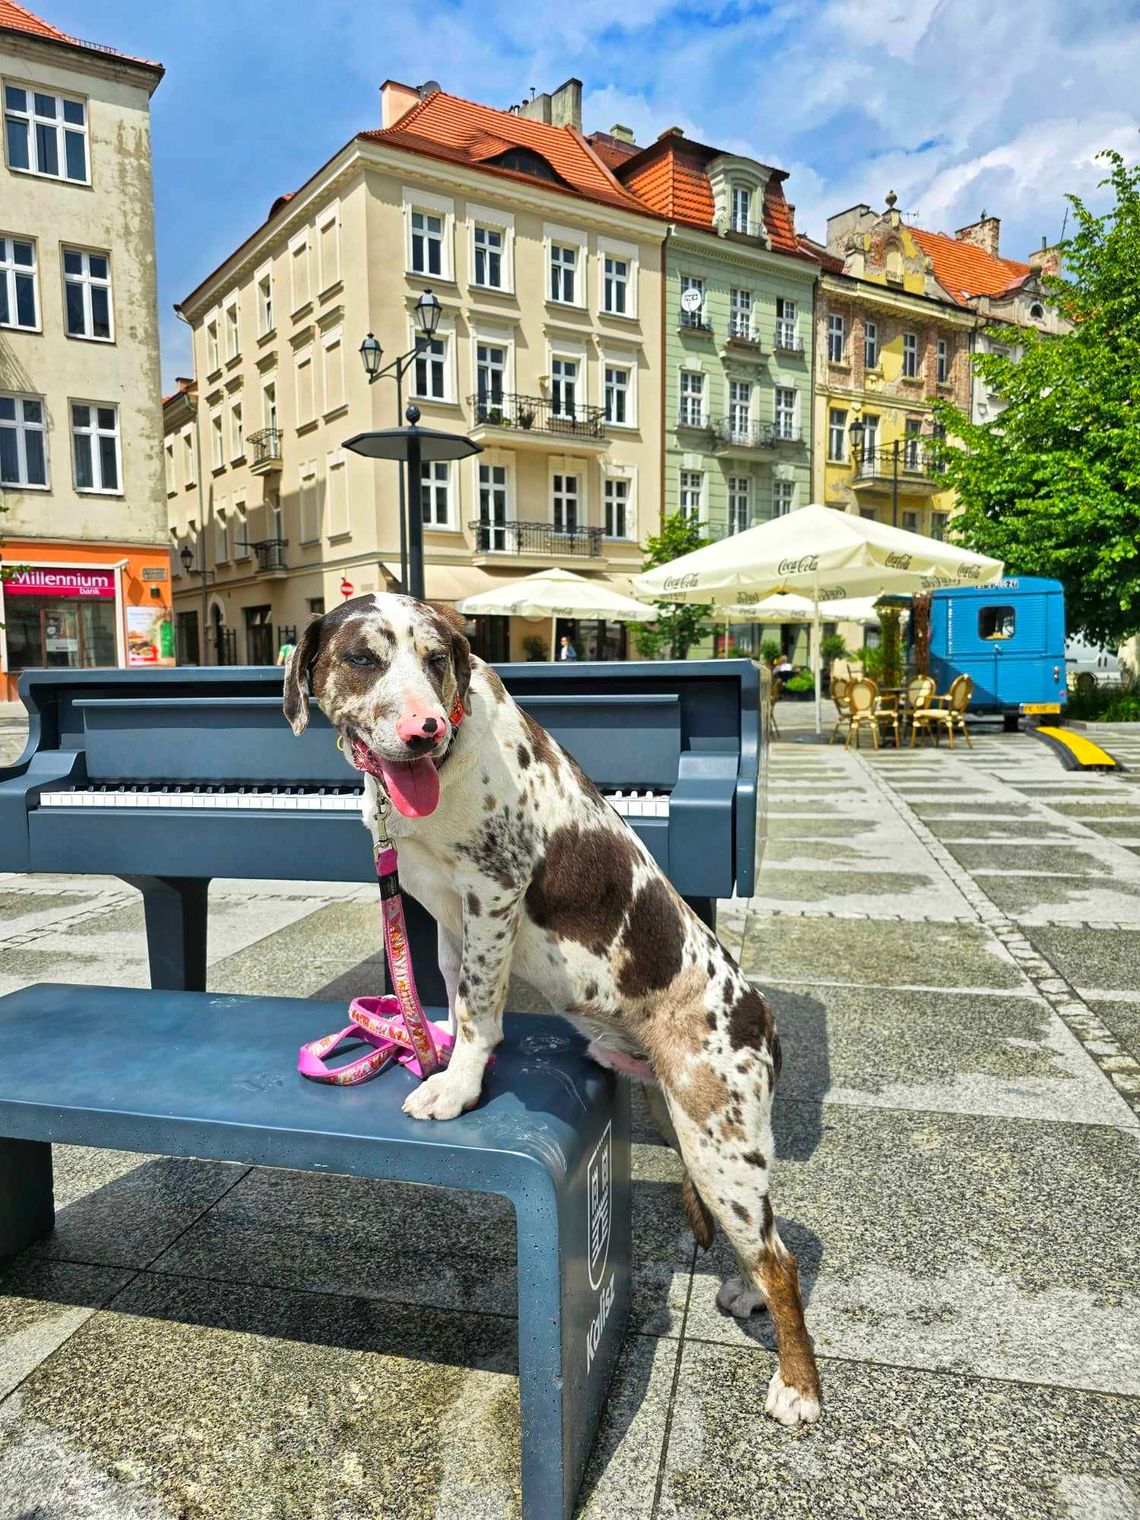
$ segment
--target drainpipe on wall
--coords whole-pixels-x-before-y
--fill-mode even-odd
[[[662,244],[661,293],[660,303],[661,311],[661,335],[662,339],[661,372],[659,405],[660,413],[659,532],[663,531],[666,514],[666,473],[667,427],[666,402],[668,370],[669,366],[667,349],[668,337],[666,322],[667,306],[667,280],[669,239],[674,235],[675,227],[671,222],[667,227],[666,236]]]
[[[199,561],[202,583],[202,616],[200,634],[201,661],[204,666],[209,664],[208,621],[208,588],[206,558],[207,537],[206,528],[206,513],[199,419],[199,408],[201,393],[196,370],[196,353],[193,327],[179,307],[175,306],[175,314],[190,328],[195,387],[195,398],[192,422],[196,467],[199,531],[198,539]]]

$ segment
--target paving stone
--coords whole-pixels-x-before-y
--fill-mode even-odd
[[[927,828],[941,842],[963,842],[972,844],[992,840],[1026,841],[1049,840],[1064,844],[1078,843],[1086,836],[1061,820],[1033,818],[965,817],[948,818],[941,816],[924,819]]]
[[[763,1405],[775,1358],[763,1352],[688,1342],[684,1348],[659,1513],[663,1520],[811,1520],[832,1517],[891,1520],[921,1516],[923,1520],[1132,1520],[1140,1500],[1140,1406],[1130,1400],[1086,1393],[1029,1387],[900,1369],[824,1362],[824,1415],[819,1425],[791,1435],[763,1415]]]
[[[876,906],[886,912],[897,911],[895,903],[921,895],[927,899],[936,894],[941,884],[935,876],[889,872],[801,870],[780,869],[766,864],[759,874],[756,893],[758,902],[790,907],[800,903],[826,903],[854,897],[867,899],[873,896]]]
[[[907,924],[902,932],[897,924],[756,916],[750,919],[742,954],[742,966],[751,976],[770,981],[798,981],[946,987],[1025,988],[1029,985],[1003,946],[980,926],[967,923]]]
[[[1140,925],[1140,882],[1107,876],[1103,868],[1099,876],[994,874],[976,872],[975,881],[1000,910],[1015,914],[1024,924],[1032,914],[1039,921],[1072,919],[1082,923],[1095,918],[1111,918],[1114,922],[1132,913]]]
[[[861,818],[837,817],[785,817],[775,816],[767,819],[767,834],[770,839],[786,838],[857,839],[873,832],[878,826],[877,822]]]
[[[1092,1000],[1089,1005],[1134,1059],[1140,1061],[1140,995],[1134,1000],[1126,1002]]]
[[[1025,803],[1004,800],[992,801],[979,800],[968,802],[912,801],[908,804],[918,819],[925,821],[935,818],[995,817],[1000,818],[1040,818],[1040,812]]]
[[[69,1263],[31,1260],[24,1255],[0,1266],[0,1401],[13,1391],[40,1362],[53,1354],[97,1309],[105,1305],[131,1278],[132,1273]]]
[[[949,843],[946,848],[955,861],[970,873],[987,873],[993,871],[1023,871],[1027,873],[1043,873],[1059,876],[1083,876],[1103,878],[1108,869],[1102,856],[1090,850],[1059,843],[1038,846],[1007,841],[1003,844],[967,843]]]
[[[1140,1238],[1140,1190],[1122,1185],[1140,1160],[1140,1134],[1134,1129],[944,1114],[919,1114],[777,1100],[772,1200],[787,1246],[798,1256],[809,1326],[822,1355],[1140,1395],[1138,1249]],[[743,1324],[716,1310],[715,1289],[734,1264],[726,1242],[719,1236],[709,1254],[697,1260],[686,1333],[710,1341],[771,1343],[768,1316],[759,1313]]]
[[[860,1106],[1128,1125],[1135,1121],[1131,1110],[1111,1089],[1072,1033],[1045,1002],[1029,998],[855,987],[785,987],[759,983],[774,1008],[783,1056],[779,1095]]]

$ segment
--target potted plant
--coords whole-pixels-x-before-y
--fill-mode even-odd
[[[779,660],[782,652],[779,642],[773,639],[766,639],[761,642],[759,653],[760,660],[770,668]]]
[[[518,418],[519,425],[525,430],[529,430],[533,425],[535,418],[535,412],[531,409],[527,409],[520,412]]]
[[[545,660],[547,656],[547,647],[546,642],[542,637],[535,635],[526,635],[522,641],[523,651],[528,662],[539,662]]]

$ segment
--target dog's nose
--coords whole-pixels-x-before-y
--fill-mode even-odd
[[[421,709],[417,707],[408,707],[398,718],[395,725],[397,736],[405,743],[414,746],[423,747],[425,743],[433,743],[442,730],[443,716],[439,709]]]

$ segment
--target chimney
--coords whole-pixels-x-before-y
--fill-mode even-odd
[[[1060,247],[1049,247],[1043,236],[1040,249],[1029,253],[1027,261],[1034,273],[1040,276],[1057,276],[1061,274],[1062,255]]]
[[[994,257],[999,257],[1000,218],[988,217],[983,209],[981,218],[977,222],[955,231],[955,239],[979,248]]]
[[[552,93],[543,92],[521,103],[517,113],[522,117],[558,127],[571,126],[581,131],[582,82],[576,78],[570,77]]]
[[[440,87],[433,79],[419,86],[412,86],[388,79],[381,86],[381,128],[386,129],[394,125],[416,105],[422,100],[439,91]]]
[[[635,141],[634,133],[631,129],[624,125],[615,123],[610,130],[610,135],[618,141],[622,143],[633,145]]]
[[[667,128],[660,133],[657,140],[660,141],[672,138],[677,138],[679,139],[684,137],[684,128],[675,125]]]

